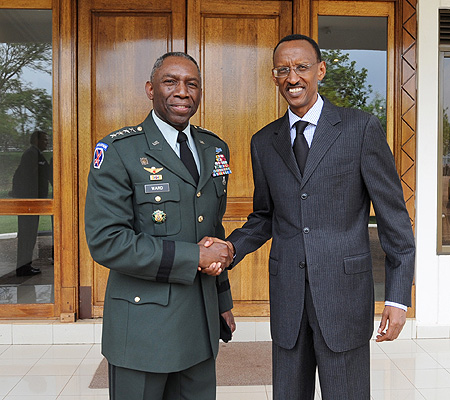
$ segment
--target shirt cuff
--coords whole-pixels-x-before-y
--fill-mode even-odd
[[[407,306],[406,306],[402,304],[397,303],[389,301],[385,301],[385,306],[391,306],[402,309],[402,310],[407,311]]]

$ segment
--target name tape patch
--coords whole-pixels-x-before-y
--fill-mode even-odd
[[[161,183],[159,184],[146,184],[144,187],[145,192],[146,194],[151,193],[157,193],[166,192],[170,192],[170,187],[169,183]]]

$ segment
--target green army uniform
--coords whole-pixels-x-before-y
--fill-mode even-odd
[[[85,215],[86,236],[91,254],[95,261],[110,269],[104,305],[102,351],[109,363],[115,366],[146,372],[164,373],[184,370],[217,355],[219,335],[219,314],[232,309],[232,299],[226,270],[217,278],[198,272],[199,254],[198,242],[205,236],[226,237],[221,220],[225,212],[229,168],[223,168],[229,158],[229,149],[225,142],[209,131],[190,125],[200,161],[200,176],[198,186],[182,162],[161,134],[150,113],[141,125],[125,128],[108,135],[97,144],[89,176]]]

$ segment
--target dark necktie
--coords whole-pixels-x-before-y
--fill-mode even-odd
[[[198,184],[199,178],[198,170],[192,153],[188,146],[187,141],[187,135],[183,132],[179,130],[177,141],[180,145],[180,158],[194,179],[197,185]]]
[[[303,133],[306,127],[309,123],[306,121],[299,121],[295,124],[296,126],[296,137],[294,141],[293,148],[294,154],[301,173],[303,175],[305,165],[309,150],[309,146]]]

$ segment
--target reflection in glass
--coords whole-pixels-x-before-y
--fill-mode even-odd
[[[52,38],[51,30],[52,16],[51,10],[20,10],[2,9],[0,13],[0,198],[14,197],[19,198],[52,198],[52,191],[43,187],[51,182],[51,173],[46,164],[51,165],[52,153]],[[46,146],[39,142],[42,136],[34,137],[36,131],[42,131],[46,136]],[[16,183],[20,185],[13,186],[16,171],[20,176]],[[27,190],[24,186],[24,182],[34,187]]]
[[[367,111],[377,116],[386,130],[387,61],[387,17],[319,16],[319,46],[322,51],[322,56],[327,66],[327,72],[319,88],[320,93],[336,105],[357,108]]]
[[[327,69],[325,77],[319,86],[319,93],[338,106],[358,108],[376,115],[386,131],[387,61],[387,17],[318,16],[319,29],[319,46],[322,51],[322,57],[326,64]],[[370,245],[372,257],[375,294],[375,301],[385,301],[385,254],[380,245],[375,217],[371,217],[369,228]]]
[[[445,53],[441,61],[441,83],[441,123],[442,145],[442,167],[443,165],[442,174],[442,245],[450,245],[450,126],[448,113],[450,104],[450,53]]]
[[[51,216],[37,216],[28,215],[24,216],[0,216],[0,304],[13,304],[54,303],[53,237],[53,220]],[[34,271],[27,269],[31,267]]]

